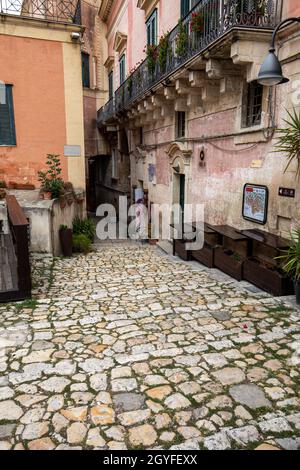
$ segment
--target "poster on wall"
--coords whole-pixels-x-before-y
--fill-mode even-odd
[[[153,164],[149,164],[148,169],[148,174],[149,182],[153,184],[156,184],[156,166]]]
[[[244,186],[243,207],[243,218],[250,221],[258,224],[265,225],[267,221],[269,192],[267,187],[265,186],[251,184],[247,184]]]

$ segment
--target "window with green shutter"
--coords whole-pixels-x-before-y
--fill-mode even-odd
[[[199,3],[199,0],[181,0],[181,18],[183,18],[194,8],[197,3]]]
[[[1,85],[0,96],[0,145],[5,146],[15,146],[16,144],[15,124],[14,115],[12,85]]]
[[[121,85],[125,82],[126,76],[126,61],[125,54],[123,54],[119,61],[119,63],[120,85]]]
[[[157,10],[156,8],[149,18],[146,23],[147,31],[147,44],[151,46],[152,45],[157,45],[158,40],[157,36],[158,36],[157,14]]]
[[[83,87],[86,88],[90,88],[90,58],[89,54],[85,53],[82,52],[81,56],[82,58],[82,77]]]
[[[112,99],[114,95],[114,78],[113,71],[111,71],[108,76],[109,90],[109,99]]]

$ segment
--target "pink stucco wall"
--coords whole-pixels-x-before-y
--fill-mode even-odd
[[[144,10],[137,8],[137,0],[128,0],[127,7],[125,0],[115,0],[109,17],[107,21],[108,55],[115,57],[115,64],[114,85],[116,90],[119,85],[119,76],[118,63],[119,55],[114,49],[115,38],[117,31],[127,35],[127,44],[123,52],[126,54],[126,72],[127,74],[140,62],[145,58],[145,47],[147,42],[146,27],[147,16]],[[161,0],[156,3],[155,7],[158,11],[158,38],[173,29],[176,25],[180,16],[180,0]]]

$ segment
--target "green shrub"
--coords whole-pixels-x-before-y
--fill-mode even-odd
[[[75,253],[84,253],[86,254],[90,252],[91,250],[91,241],[86,235],[82,234],[73,234],[73,249]]]
[[[95,233],[95,226],[92,220],[88,218],[86,219],[81,219],[77,216],[73,221],[73,234],[76,235],[84,235],[92,242],[94,241]]]

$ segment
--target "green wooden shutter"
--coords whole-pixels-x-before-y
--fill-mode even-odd
[[[14,117],[13,96],[12,91],[12,85],[5,85],[5,92],[4,94],[5,98],[4,102],[0,103],[0,145],[12,146],[16,145],[15,124]]]
[[[83,87],[88,88],[90,88],[90,68],[89,61],[90,57],[89,54],[83,53],[82,54],[82,77]]]
[[[189,13],[190,9],[190,0],[181,0],[181,17],[183,18]]]

